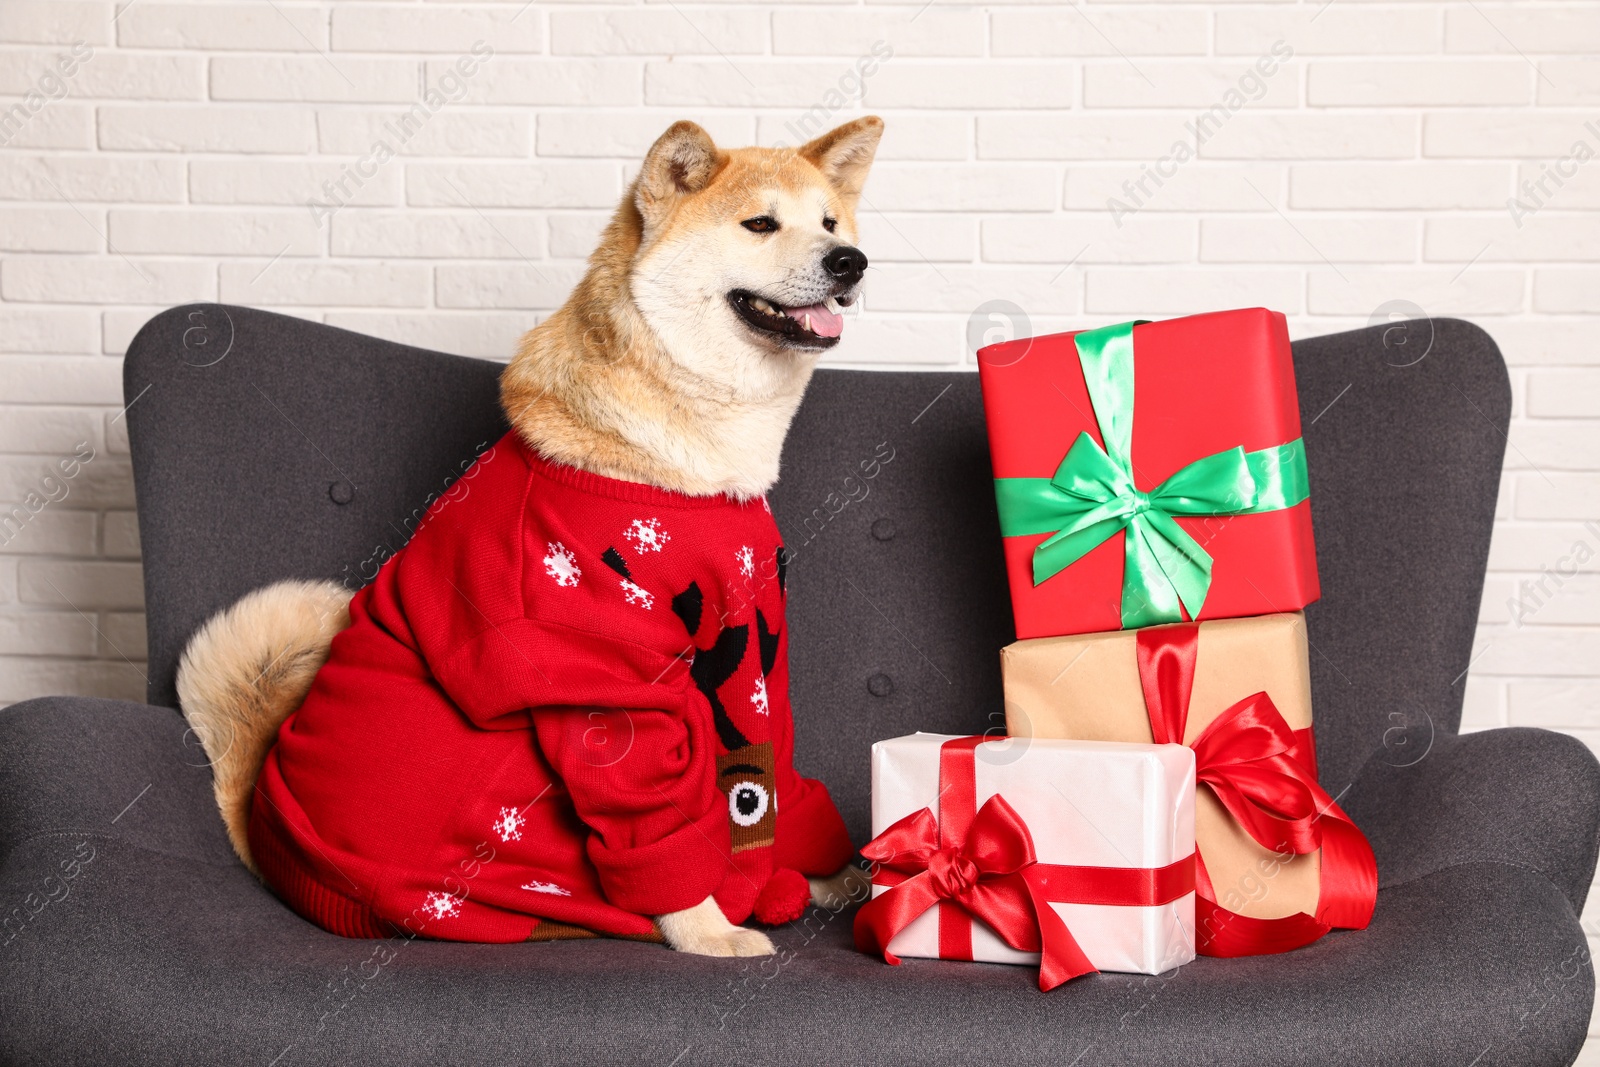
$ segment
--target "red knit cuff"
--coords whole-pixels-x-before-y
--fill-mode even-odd
[[[590,859],[595,865],[604,894],[615,907],[640,915],[657,916],[683,910],[705,901],[716,890],[731,870],[731,843],[727,809],[719,804],[699,819],[651,844],[627,849],[606,849],[598,835],[591,835],[586,848]]]
[[[782,796],[776,820],[774,866],[792,868],[807,876],[819,877],[834,874],[856,854],[843,822],[826,788],[819,780],[801,779],[802,791],[796,802]]]

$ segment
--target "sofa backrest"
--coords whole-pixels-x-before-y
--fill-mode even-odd
[[[327,577],[359,584],[403,541],[428,499],[506,429],[495,400],[499,364],[429,352],[275,314],[231,306],[197,305],[158,314],[131,344],[124,374],[144,557],[149,644],[149,702],[175,706],[174,669],[186,639],[205,618],[253,588],[284,577]],[[857,840],[867,835],[870,742],[910,732],[1004,732],[997,650],[1012,638],[978,383],[973,373],[827,371],[819,371],[793,428],[772,503],[792,558],[789,582],[792,684],[799,768],[828,782]],[[1324,599],[1308,610],[1315,715],[1323,781],[1335,795],[1373,753],[1401,761],[1422,750],[1433,731],[1456,730],[1477,616],[1510,408],[1505,366],[1489,336],[1466,322],[1427,320],[1307,340],[1294,345]]]

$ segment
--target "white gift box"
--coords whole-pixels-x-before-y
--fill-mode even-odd
[[[1195,756],[1186,746],[999,737],[976,746],[971,756],[977,808],[999,793],[1028,826],[1038,864],[1099,868],[1166,868],[1194,855]],[[1070,903],[1051,903],[1094,967],[1104,971],[1158,974],[1195,959],[1195,896],[1192,889],[1169,902],[1146,906]],[[941,750],[952,735],[919,733],[875,743],[872,752],[872,817],[874,838],[902,819],[927,807],[939,819]],[[894,936],[888,947],[895,956],[940,958],[940,912],[967,913],[947,901],[931,907]],[[972,960],[1037,965],[1041,954],[1019,951],[1006,944],[979,919],[971,919]],[[873,897],[889,892],[889,886],[874,884]]]

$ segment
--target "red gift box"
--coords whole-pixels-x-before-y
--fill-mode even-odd
[[[1256,308],[1005,342],[979,350],[979,368],[1018,639],[1115,630],[1184,620],[1251,616],[1299,610],[1320,596],[1292,358],[1284,315]]]

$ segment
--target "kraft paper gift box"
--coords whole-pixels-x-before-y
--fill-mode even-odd
[[[1091,969],[1157,974],[1194,959],[1193,820],[1195,784],[1193,752],[1176,745],[968,738],[920,733],[878,742],[872,749],[872,808],[875,839],[862,853],[875,861],[873,897],[857,914],[857,946],[892,961],[907,956],[1041,965],[1040,986],[1045,989]],[[1036,933],[1034,952],[1017,947],[1020,937],[1005,938],[962,903],[962,889],[973,886],[1010,920]],[[1032,865],[995,858],[1007,852],[996,825],[1029,838]]]
[[[1319,595],[1296,385],[1284,316],[1255,308],[1010,341],[979,350],[979,366],[1005,559],[1018,638],[1110,631],[1185,620],[1251,616],[1301,609]]]
[[[1195,810],[1199,893],[1197,939],[1200,954],[1248,955],[1299,947],[1334,927],[1365,927],[1376,893],[1376,865],[1366,840],[1316,782],[1308,650],[1304,616],[1299,612],[1092,634],[1032,639],[1009,644],[1001,653],[1008,733],[1021,737],[1138,743],[1177,741],[1199,748]],[[1251,792],[1268,810],[1294,818],[1278,821],[1245,795]],[[1253,837],[1239,817],[1242,813],[1259,831]]]

